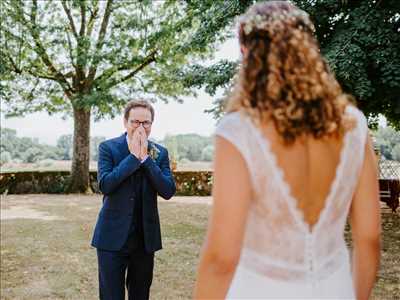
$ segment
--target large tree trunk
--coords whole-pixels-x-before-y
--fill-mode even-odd
[[[71,173],[71,179],[67,191],[71,193],[90,193],[92,192],[90,187],[89,180],[90,145],[90,110],[86,110],[82,108],[73,107],[74,117],[74,125],[73,148],[72,168]]]

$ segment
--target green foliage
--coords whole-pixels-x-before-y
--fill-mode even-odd
[[[68,185],[71,178],[69,172],[63,171],[43,171],[39,172],[35,171],[25,171],[23,172],[4,172],[0,178],[0,194],[5,193],[13,194],[60,193],[65,193]],[[212,182],[212,172],[208,171],[176,171],[174,175],[177,187],[177,195],[184,196],[208,196],[211,194]],[[92,171],[90,174],[90,184],[94,192],[99,193],[97,182],[97,172]]]
[[[0,152],[3,160],[3,155],[10,156],[8,162],[19,162],[33,163],[45,159],[57,159],[60,155],[58,148],[50,145],[40,144],[37,139],[35,139],[24,137],[21,138],[17,136],[16,130],[11,129],[7,128],[1,128],[1,141]],[[8,153],[10,154],[3,154]]]
[[[400,149],[400,132],[390,127],[381,128],[374,132],[375,143],[379,150],[381,154],[387,159],[392,160],[396,160],[400,161],[399,151]]]
[[[321,50],[345,91],[354,95],[358,101],[359,106],[371,121],[370,125],[376,125],[376,118],[378,114],[384,115],[393,127],[400,128],[400,53],[399,49],[400,41],[400,1],[394,0],[378,1],[374,0],[352,1],[324,0],[315,1],[305,0],[293,0],[298,6],[308,12],[316,25],[316,34],[321,46]],[[228,94],[237,62],[223,63],[218,62],[215,66],[203,67],[198,66],[185,69],[185,82],[194,86],[206,86],[206,91],[213,95],[218,87],[224,88]],[[219,99],[214,102],[215,108],[210,111],[218,118],[222,115],[224,102]],[[202,69],[202,74],[207,74],[212,76],[205,76],[197,75],[196,80],[192,82],[194,71]],[[257,1],[247,1],[245,5],[249,5]]]
[[[184,171],[182,172],[174,172],[174,176],[176,184],[177,190],[176,195],[181,196],[208,196],[211,194],[212,184],[212,172],[206,171],[198,171],[194,172],[188,171]]]
[[[70,160],[72,159],[73,151],[73,138],[71,134],[67,134],[69,135],[63,135],[58,138],[57,142],[57,146],[59,149],[61,153],[61,155],[60,159],[65,160]]]
[[[181,79],[181,71],[184,66],[212,56],[215,47],[229,37],[225,32],[233,17],[243,11],[248,4],[246,0],[221,1],[203,0],[177,1],[173,0],[159,1],[72,0],[44,1],[3,0],[1,4],[0,17],[2,21],[0,27],[1,44],[0,83],[0,95],[4,100],[7,116],[16,116],[31,112],[46,111],[50,114],[61,112],[66,116],[73,116],[76,128],[80,128],[74,137],[81,155],[75,155],[71,171],[73,175],[69,192],[88,192],[88,168],[77,168],[82,165],[87,166],[89,157],[88,138],[90,130],[89,121],[91,114],[97,120],[107,116],[113,117],[120,113],[127,101],[133,98],[144,98],[167,101],[171,99],[182,101],[183,96],[194,95],[193,87]]]
[[[360,107],[368,116],[376,116],[380,113],[384,115],[392,125],[400,129],[400,54],[399,50],[400,40],[400,2],[396,0],[377,1],[373,0],[355,1],[338,1],[334,0],[314,1],[299,0],[295,2],[309,13],[317,26],[317,36],[321,44],[321,52],[325,55],[343,88],[357,98]]]
[[[24,137],[21,138],[17,136],[16,130],[5,128],[1,128],[1,141],[2,141],[0,149],[1,165],[7,162],[11,162],[18,163],[16,162],[35,163],[41,161],[42,164],[48,164],[55,160],[71,160],[72,158],[73,145],[72,140],[72,135],[63,135],[58,138],[56,147],[40,143],[35,139]],[[105,140],[105,137],[100,137],[96,136],[91,138],[91,160],[98,160],[98,147],[101,142]]]
[[[209,145],[203,149],[201,155],[201,161],[207,161],[209,162],[213,160],[214,151],[214,147],[213,145]]]
[[[97,119],[107,116],[115,116],[132,96],[163,100],[174,99],[180,100],[180,96],[193,94],[193,86],[180,79],[181,69],[192,61],[197,61],[211,56],[216,45],[224,41],[228,36],[222,33],[232,22],[233,17],[244,10],[248,1],[218,1],[204,0],[180,1],[100,1],[96,0],[78,1],[41,1],[3,0],[0,15],[1,19],[2,55],[1,73],[2,85],[0,89],[7,106],[7,115],[19,115],[23,113],[45,110],[50,114],[58,112],[71,115],[72,107],[90,109]]]
[[[200,65],[192,65],[188,67],[183,69],[180,75],[182,78],[184,86],[190,86],[198,88],[202,87],[204,84],[205,91],[211,95],[214,96],[218,88],[227,88],[230,80],[234,75],[237,70],[237,63],[225,60],[221,60],[221,61],[209,67],[205,67]]]
[[[400,162],[400,143],[396,145],[395,145],[391,152],[391,153],[393,160],[396,160]]]
[[[32,147],[34,148],[29,148],[24,154],[24,161],[28,163],[33,163],[38,161],[42,159],[43,159],[43,157],[41,153],[41,150],[37,147]]]
[[[16,172],[15,173],[7,172],[3,173],[0,179],[0,193],[20,194],[53,193],[66,193],[66,188],[70,179],[70,173],[63,171],[40,171],[42,172],[35,171],[31,172]]]
[[[18,162],[47,164],[51,163],[55,160],[71,160],[73,148],[72,135],[69,134],[60,136],[57,141],[57,147],[39,143],[37,139],[33,139],[25,137],[17,137],[16,130],[5,128],[1,128],[1,145],[0,152],[1,164],[8,162]],[[211,161],[214,149],[212,137],[206,137],[195,134],[184,134],[180,135],[168,135],[160,143],[165,145],[168,149],[170,158],[179,161]],[[105,140],[105,137],[99,136],[93,136],[90,142],[90,156],[92,161],[98,161],[98,148],[100,143]]]
[[[68,134],[70,135],[61,135],[57,141],[57,146],[62,154],[62,160],[70,160],[72,159],[73,149],[73,139],[72,135]],[[98,160],[98,148],[100,143],[106,139],[105,137],[96,136],[92,137],[91,136],[90,147],[90,154],[91,160],[96,161]]]
[[[96,161],[98,160],[98,150],[100,143],[107,139],[106,138],[102,136],[94,136],[96,137],[91,137],[90,146],[90,154],[91,160]]]
[[[172,149],[172,157],[177,160],[186,159],[190,161],[199,161],[203,160],[202,150],[213,144],[212,143],[212,137],[204,137],[197,134],[182,134],[180,135],[171,136],[167,136],[160,143],[164,145],[169,149]]]
[[[11,161],[12,158],[10,152],[6,151],[2,152],[0,152],[0,165],[2,165]]]

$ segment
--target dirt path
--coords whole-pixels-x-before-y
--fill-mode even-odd
[[[212,203],[212,197],[203,197],[197,196],[199,197],[193,196],[189,196],[191,197],[185,196],[176,196],[167,201],[169,201],[172,202],[190,204],[204,204],[211,205]],[[161,198],[159,198],[159,201],[165,201]]]
[[[34,209],[24,206],[21,206],[17,207],[12,207],[8,209],[1,209],[0,218],[1,220],[16,219],[31,219],[50,220],[48,221],[56,220],[60,220],[61,218],[56,216],[52,216],[38,210]]]
[[[69,206],[81,206],[83,210],[89,210],[101,205],[101,195],[61,195],[39,194],[34,194],[30,195],[9,195],[1,197],[1,209],[0,220],[22,219],[57,220],[63,219],[61,217],[52,215],[40,209],[42,205],[51,206],[63,204]],[[163,198],[157,199],[161,202],[171,203],[194,204],[200,204],[211,205],[212,197],[188,197],[176,196],[166,202]]]
[[[1,213],[0,220],[17,219],[29,219],[52,220],[59,220],[63,218],[49,214],[47,209],[41,209],[41,206],[57,206],[61,205],[69,207],[79,206],[84,210],[100,209],[102,201],[102,196],[97,194],[93,195],[78,195],[80,194],[66,195],[38,194],[32,194],[28,195],[13,195],[1,196]],[[212,205],[212,197],[188,196],[176,196],[167,201],[159,197],[158,201],[166,204],[170,203],[189,204],[197,204]],[[382,213],[388,213],[392,211],[383,203],[381,203],[381,207]]]

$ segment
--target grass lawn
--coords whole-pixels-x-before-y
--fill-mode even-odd
[[[98,299],[96,251],[90,247],[92,231],[101,202],[101,197],[97,195],[90,196],[64,195],[9,195],[1,199],[2,218],[1,227],[1,299]],[[189,299],[193,288],[200,249],[205,233],[210,206],[205,203],[210,199],[188,198],[171,202],[163,201],[159,204],[162,226],[164,249],[156,254],[155,274],[151,292],[151,299]],[[383,209],[383,242],[382,265],[374,293],[375,299],[396,299],[400,293],[400,216]],[[25,218],[11,218],[14,217],[22,216]]]

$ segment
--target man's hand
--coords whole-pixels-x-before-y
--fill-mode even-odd
[[[145,159],[148,153],[148,141],[146,133],[143,127],[141,126],[136,130],[139,131],[140,139],[140,160],[141,160]]]
[[[128,148],[129,148],[130,153],[136,157],[136,158],[140,159],[141,150],[140,139],[140,135],[138,131],[139,130],[135,130],[132,136],[129,140]]]

